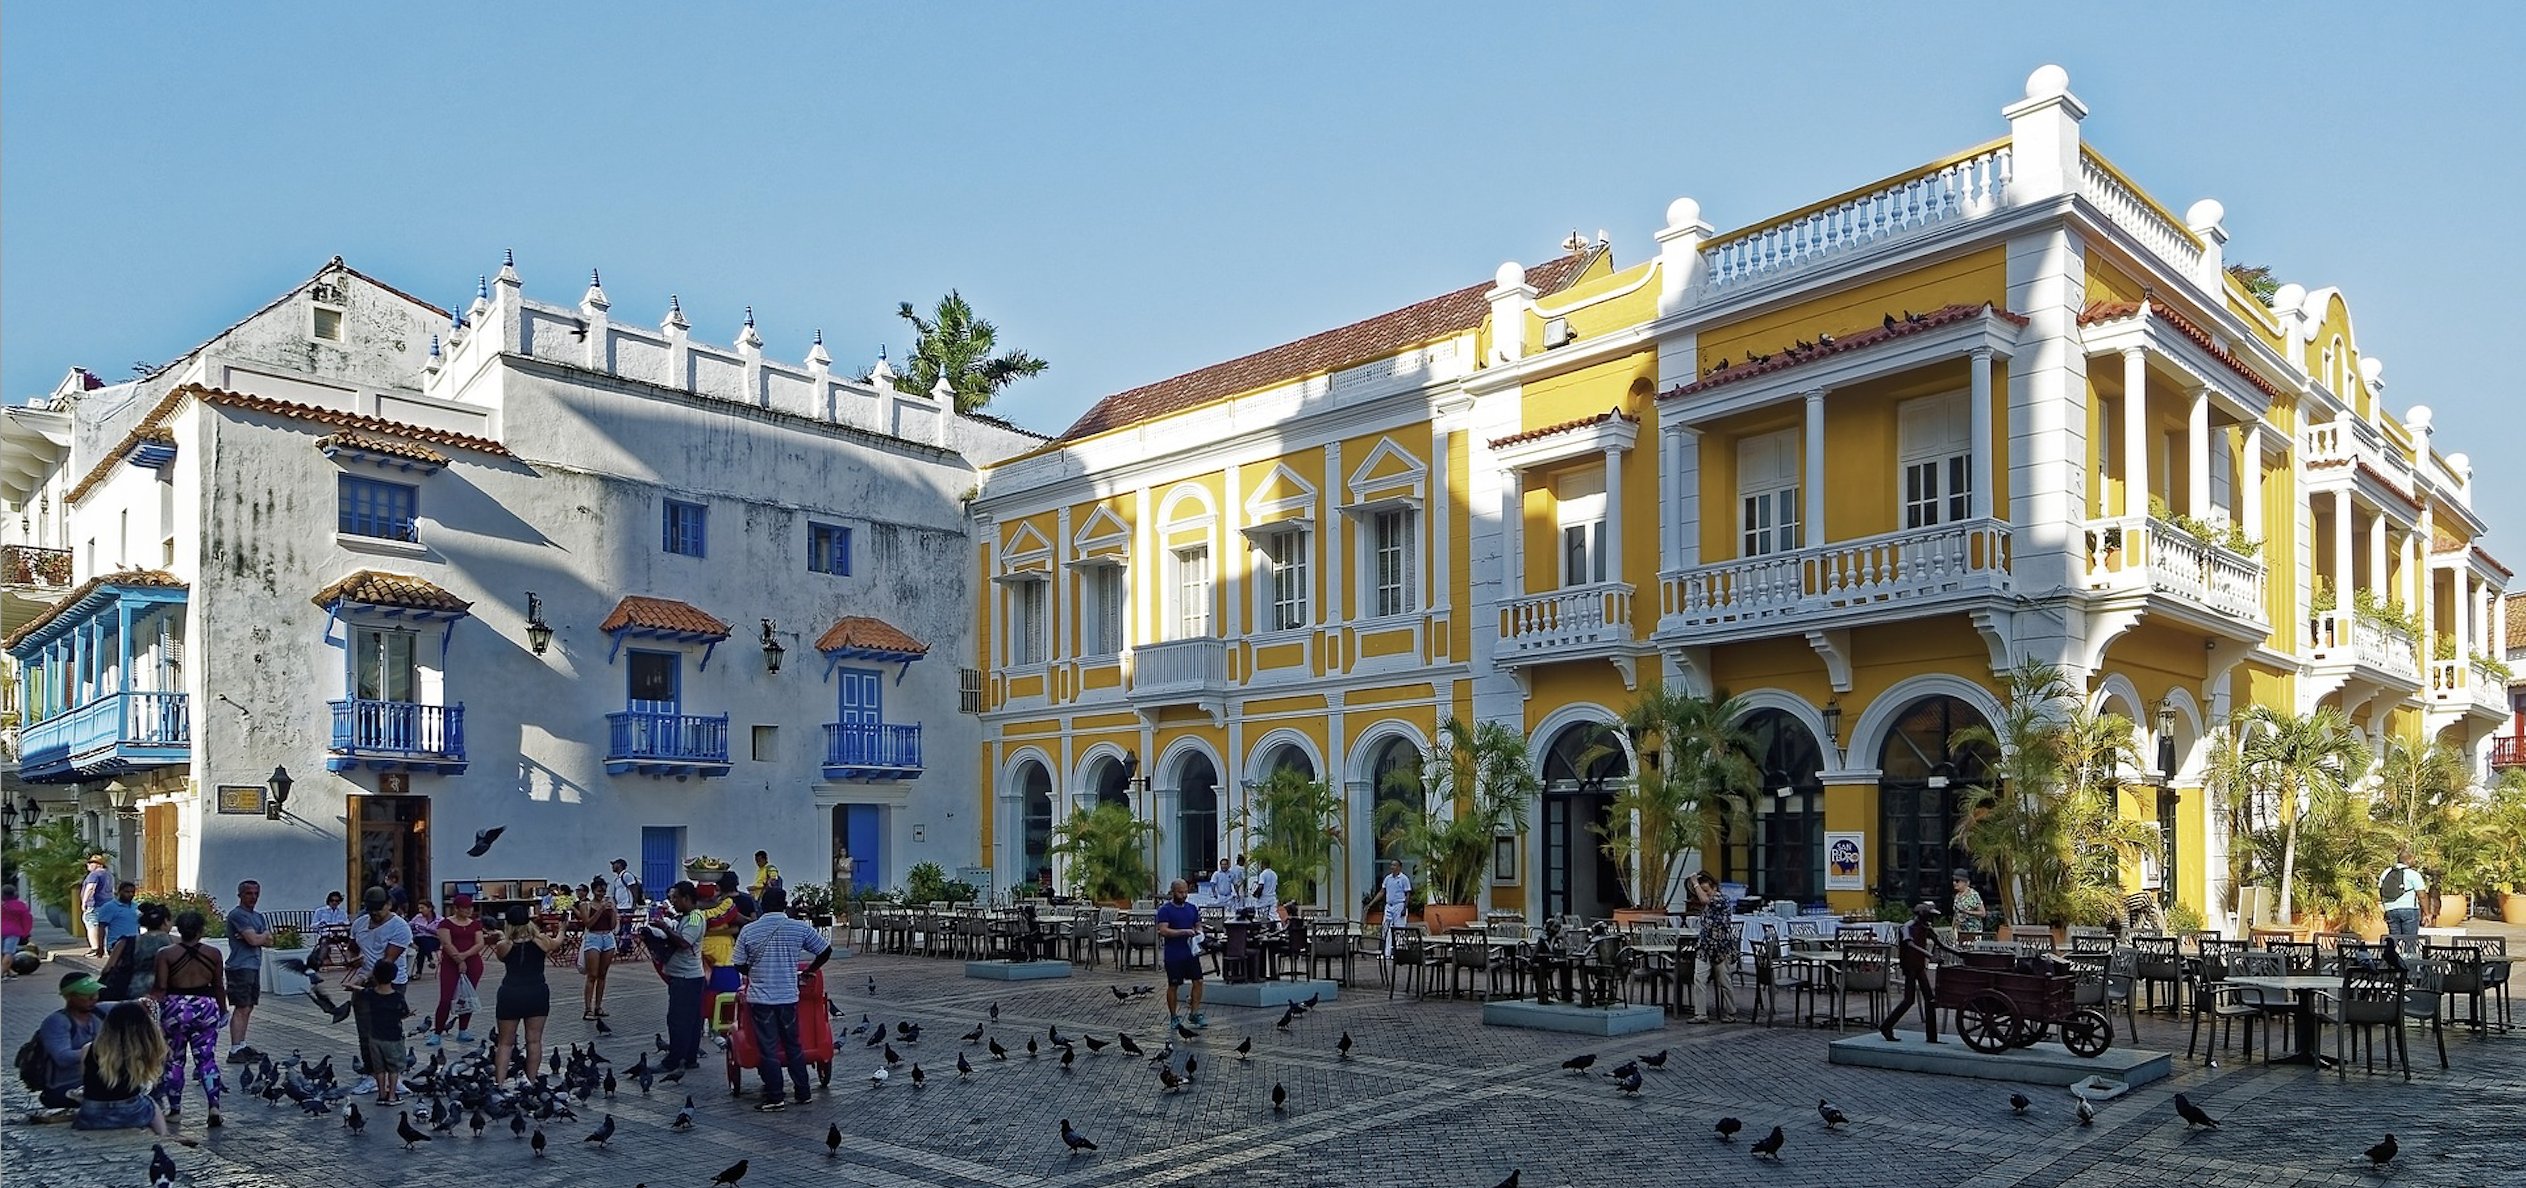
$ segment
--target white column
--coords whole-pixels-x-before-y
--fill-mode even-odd
[[[2243,462],[2237,477],[2239,510],[2237,518],[2247,535],[2258,540],[2268,537],[2263,521],[2263,459],[2262,426],[2260,421],[2251,421],[2244,426],[2242,456]]]
[[[2190,394],[2187,430],[2187,513],[2196,519],[2207,520],[2211,515],[2209,448],[2209,393],[2206,387],[2195,387]]]
[[[1969,497],[1970,515],[1977,519],[1991,517],[1995,503],[1992,485],[1994,444],[1992,440],[1993,421],[1991,372],[1992,352],[1987,348],[1977,348],[1970,353],[1970,410]]]
[[[2146,515],[2148,498],[2146,356],[2142,348],[2130,348],[2123,351],[2124,385],[2121,433],[2123,478],[2125,493],[2121,514],[2127,517]]]
[[[1678,569],[1698,565],[1701,539],[1699,457],[1702,435],[1693,429],[1678,427],[1675,434],[1675,499],[1661,514],[1671,520],[1675,548],[1667,568]]]
[[[1806,461],[1801,483],[1805,507],[1801,534],[1803,542],[1810,546],[1820,545],[1829,539],[1825,530],[1824,478],[1826,471],[1825,410],[1825,390],[1806,392],[1804,399],[1804,438]]]
[[[2407,608],[2420,608],[2426,622],[2429,609],[2422,606],[2421,591],[2427,588],[2430,579],[2427,574],[2427,556],[2420,548],[2421,532],[2406,533],[2402,552],[2403,556],[2402,575],[2396,592]]]
[[[1610,582],[1624,581],[1622,544],[1624,525],[1622,450],[1609,448],[1604,454],[1605,462],[1604,482],[1607,512],[1606,531],[1606,571]]]
[[[1502,470],[1501,522],[1503,579],[1503,601],[1513,600],[1527,593],[1523,570],[1523,497],[1522,472],[1514,467]]]
[[[2351,534],[2352,500],[2348,489],[2335,491],[2333,499],[2334,524],[2333,528],[2334,564],[2333,582],[2337,601],[2337,612],[2347,616],[2352,609],[2353,588],[2351,582]]]
[[[2471,574],[2467,568],[2459,566],[2453,569],[2451,575],[2455,584],[2454,611],[2451,627],[2460,674],[2464,671],[2464,662],[2470,653],[2471,621],[2474,612]],[[2429,647],[2435,641],[2423,640],[2424,647]]]
[[[2393,588],[2386,582],[2387,558],[2385,518],[2382,514],[2371,519],[2366,545],[2369,557],[2369,574],[2371,587],[2381,596],[2391,593]]]

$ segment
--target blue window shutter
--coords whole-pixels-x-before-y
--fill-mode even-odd
[[[681,879],[682,869],[680,846],[681,828],[668,826],[644,826],[641,831],[641,858],[640,877],[647,893],[652,899],[663,900],[669,887]]]

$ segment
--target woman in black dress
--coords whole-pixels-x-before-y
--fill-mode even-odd
[[[493,1055],[495,1082],[506,1081],[508,1059],[519,1028],[523,1022],[526,1068],[532,1068],[549,1011],[550,994],[545,972],[549,955],[563,944],[559,924],[548,930],[537,926],[526,904],[510,906],[501,931],[492,943],[492,953],[505,972],[494,1001],[497,1021]]]

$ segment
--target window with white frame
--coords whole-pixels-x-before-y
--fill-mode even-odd
[[[1606,502],[1603,473],[1597,471],[1563,476],[1553,482],[1558,524],[1560,530],[1561,584],[1566,588],[1606,581]]]
[[[1800,547],[1801,490],[1799,480],[1799,430],[1791,429],[1740,438],[1737,448],[1737,480],[1740,505],[1741,557],[1755,557],[1793,551]]]
[[[1169,565],[1172,573],[1171,592],[1174,639],[1194,639],[1208,637],[1211,633],[1210,623],[1212,588],[1211,552],[1206,544],[1172,550],[1169,555]]]
[[[1964,520],[1971,512],[1971,449],[1968,397],[1964,392],[1908,400],[1898,406],[1899,442],[1899,490],[1906,530]]]
[[[1010,583],[1011,610],[1009,663],[1016,667],[1038,665],[1047,662],[1048,612],[1048,584],[1039,578],[1031,578]]]
[[[1404,615],[1418,608],[1414,561],[1416,512],[1409,508],[1383,508],[1368,514],[1365,539],[1366,556],[1367,612],[1374,617]]]
[[[1259,533],[1256,541],[1259,601],[1257,623],[1262,631],[1283,631],[1303,628],[1310,623],[1309,574],[1310,533],[1302,526],[1290,525]]]
[[[1082,653],[1094,656],[1112,656],[1120,653],[1123,641],[1124,591],[1124,573],[1121,566],[1108,564],[1088,567],[1082,577],[1083,625]]]

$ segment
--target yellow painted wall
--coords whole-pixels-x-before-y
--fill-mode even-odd
[[[1951,304],[1992,304],[2006,308],[2005,249],[1996,247],[1879,278],[1787,307],[1700,332],[1696,374],[1704,374],[1722,357],[1741,362],[1750,353],[1774,354],[1800,340],[1815,341],[1819,332],[1845,337],[1880,326],[1884,314],[1923,313]]]
[[[1612,270],[1609,257],[1600,257],[1580,281],[1559,293],[1539,298],[1537,314],[1531,316],[1527,332],[1530,351],[1541,349],[1544,314],[1561,311],[1578,340],[1639,325],[1655,316],[1659,285],[1652,275],[1655,261],[1646,261],[1618,271]],[[1627,289],[1616,296],[1598,298]],[[1574,308],[1580,302],[1592,303]]]

